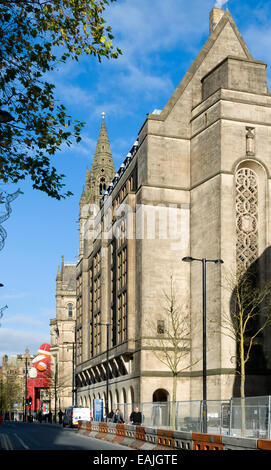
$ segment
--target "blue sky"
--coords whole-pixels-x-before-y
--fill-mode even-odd
[[[49,322],[55,315],[55,278],[62,254],[66,262],[76,262],[79,248],[78,216],[79,200],[85,179],[86,167],[90,168],[101,123],[101,112],[106,112],[105,118],[115,165],[117,169],[134,142],[147,114],[164,107],[189,67],[208,38],[209,30],[209,13],[216,4],[214,0],[125,0],[118,0],[106,11],[106,20],[112,27],[116,45],[122,49],[123,55],[118,60],[104,61],[100,64],[92,57],[85,57],[78,63],[72,62],[60,67],[48,79],[55,83],[57,95],[73,117],[86,122],[81,141],[54,157],[54,166],[66,175],[66,187],[75,195],[63,201],[51,200],[48,196],[32,189],[30,180],[7,188],[11,193],[19,187],[25,193],[12,203],[12,215],[3,225],[8,234],[4,248],[0,253],[1,260],[0,280],[4,285],[0,292],[0,307],[8,305],[0,322],[0,355],[23,353],[27,346],[34,355],[43,342],[50,341]],[[254,58],[271,64],[271,1],[231,0],[215,6],[228,7]],[[269,88],[270,84],[270,71],[268,66]]]

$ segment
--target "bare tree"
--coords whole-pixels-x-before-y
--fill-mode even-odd
[[[246,370],[248,361],[252,358],[253,352],[253,346],[259,343],[259,338],[264,330],[271,324],[271,282],[261,282],[259,273],[256,267],[254,266],[243,272],[239,272],[235,275],[229,273],[226,288],[231,291],[230,315],[222,314],[221,323],[221,331],[235,341],[237,353],[236,357],[237,371],[240,375],[241,418],[241,429],[242,435],[244,435],[245,423],[245,404],[244,400],[245,396]]]
[[[152,337],[148,339],[147,343],[152,349],[153,353],[158,360],[171,370],[173,383],[172,402],[171,425],[174,428],[176,424],[176,403],[178,379],[179,374],[183,371],[193,366],[189,360],[190,356],[190,339],[191,335],[190,314],[187,302],[179,306],[176,295],[173,277],[171,274],[169,292],[164,292],[164,306],[160,313],[160,320],[152,321],[147,321],[149,329],[152,333]]]
[[[54,417],[55,423],[57,420],[57,411],[60,411],[59,404],[59,400],[65,390],[70,386],[71,378],[69,373],[64,373],[64,371],[59,369],[59,365],[55,357],[53,361],[55,362],[51,361],[51,366],[49,372],[47,372],[48,379],[50,386],[48,390],[50,407],[50,411],[54,410]]]

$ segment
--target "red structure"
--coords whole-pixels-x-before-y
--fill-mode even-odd
[[[46,343],[41,345],[39,351],[39,355],[34,358],[32,362],[32,366],[29,371],[29,377],[27,380],[27,400],[31,397],[32,401],[32,405],[28,406],[28,410],[37,411],[41,409],[44,413],[48,411],[44,407],[46,404],[46,400],[41,400],[41,392],[44,391],[50,387],[50,345]]]

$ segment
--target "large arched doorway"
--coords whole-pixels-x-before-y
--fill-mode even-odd
[[[156,389],[153,394],[152,415],[151,419],[152,421],[153,426],[157,427],[162,426],[167,426],[169,425],[170,417],[170,409],[169,394],[167,390],[163,389]]]
[[[157,389],[153,394],[153,402],[165,402],[169,401],[169,393],[164,389]]]

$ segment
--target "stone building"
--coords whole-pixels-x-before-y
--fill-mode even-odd
[[[11,418],[22,419],[22,415],[23,417],[26,391],[26,374],[28,374],[34,356],[30,354],[29,349],[26,347],[24,354],[19,354],[10,356],[4,355],[2,358],[2,362],[0,370],[0,405],[1,410],[9,413]]]
[[[212,260],[223,259],[224,265],[208,263],[207,271],[207,399],[225,399],[239,394],[236,370],[236,344],[220,327],[222,315],[230,312],[231,293],[222,287],[227,272],[259,261],[263,277],[269,278],[270,213],[271,131],[271,97],[267,85],[266,66],[263,62],[254,60],[228,10],[213,8],[209,17],[210,31],[209,38],[164,108],[147,115],[133,147],[116,173],[105,125],[103,120],[92,167],[87,176],[80,203],[80,254],[76,269],[76,382],[79,404],[92,407],[94,398],[109,398],[109,409],[120,403],[136,403],[173,400],[172,372],[154,353],[161,351],[160,339],[168,320],[165,309],[165,296],[170,292],[171,276],[174,281],[174,292],[181,316],[190,315],[190,335],[182,348],[188,352],[179,368],[178,377],[177,400],[200,400],[202,396],[202,278],[201,263],[183,263],[182,258],[188,256]],[[258,362],[249,368],[246,395],[270,394],[270,342],[264,332],[258,347]]]
[[[58,268],[56,280],[56,317],[50,321],[51,343],[51,406],[52,412],[60,410],[64,411],[65,408],[72,405],[73,399],[73,372],[75,364],[74,357],[75,339],[76,303],[76,297],[75,264],[64,262],[64,258],[62,257],[61,267]]]

